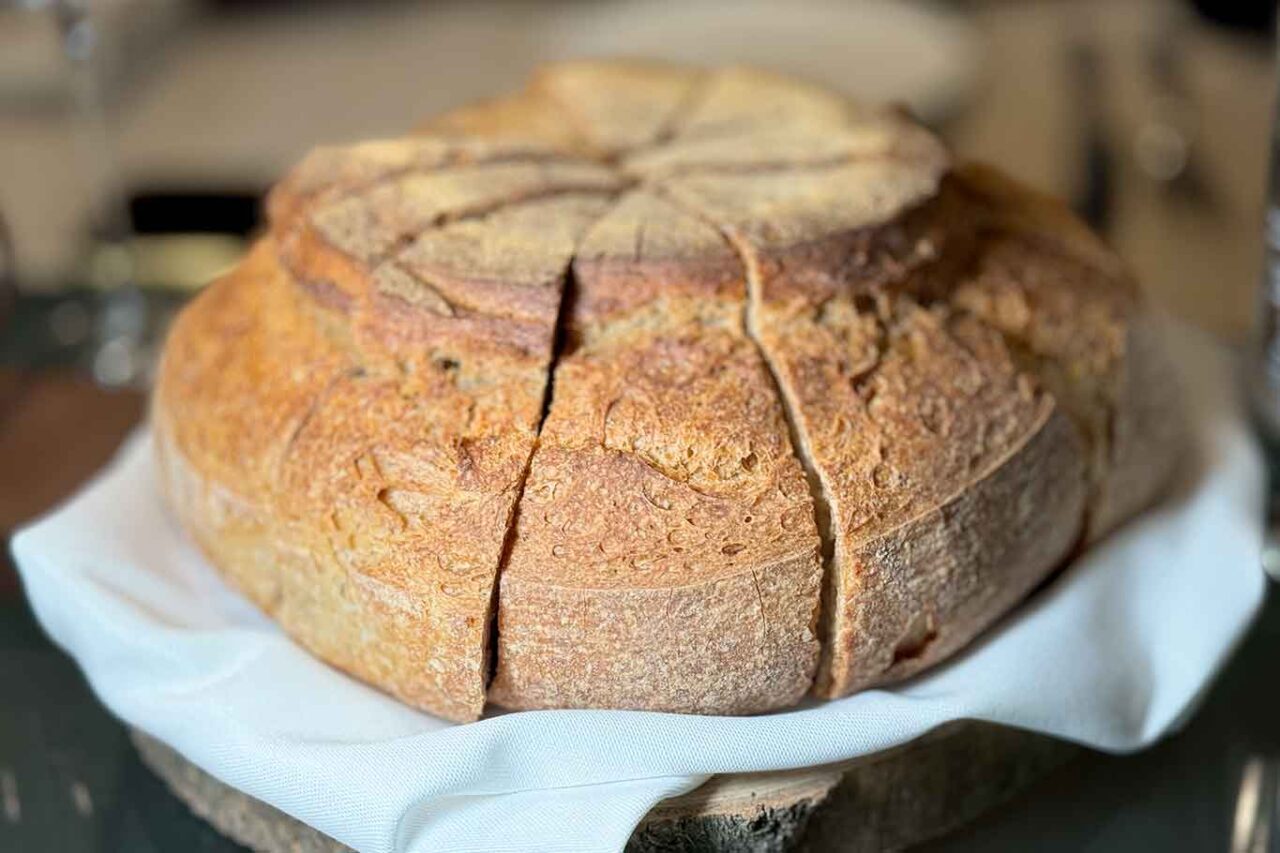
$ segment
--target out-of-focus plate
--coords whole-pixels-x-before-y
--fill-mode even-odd
[[[980,51],[976,32],[963,16],[924,4],[890,0],[804,0],[789,2],[782,0],[616,0],[597,4],[575,4],[546,18],[545,47],[556,56],[643,56],[703,64],[750,63],[796,74],[870,102],[901,101],[927,121],[939,121],[960,106],[976,82]]]

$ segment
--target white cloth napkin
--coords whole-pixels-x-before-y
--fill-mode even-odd
[[[407,708],[311,658],[222,582],[186,539],[158,498],[146,435],[131,440],[107,471],[68,504],[19,534],[12,546],[35,612],[50,635],[80,663],[96,693],[117,716],[161,739],[216,777],[363,851],[600,851],[621,849],[640,818],[658,801],[693,788],[711,774],[789,768],[837,761],[904,743],[950,719],[975,718],[1043,732],[1105,750],[1128,751],[1150,744],[1186,716],[1250,621],[1262,598],[1263,465],[1235,399],[1232,362],[1219,348],[1182,329],[1171,336],[1192,403],[1200,452],[1175,497],[1095,548],[967,654],[939,670],[901,686],[755,718],[698,717],[639,712],[553,711],[502,714],[468,725],[453,725]]]

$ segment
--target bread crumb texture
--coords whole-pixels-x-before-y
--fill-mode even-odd
[[[224,575],[317,657],[411,704],[454,721],[477,719],[488,700],[509,708],[602,707],[714,714],[758,713],[907,677],[953,654],[1021,600],[1078,549],[1150,504],[1168,481],[1181,444],[1176,391],[1142,298],[1117,258],[1059,205],[982,166],[954,166],[941,143],[899,111],[863,106],[803,82],[748,68],[699,69],[639,62],[577,61],[539,68],[523,91],[434,118],[405,138],[315,149],[269,195],[267,231],[238,268],[209,286],[178,318],[165,350],[152,409],[163,487],[181,523]]]

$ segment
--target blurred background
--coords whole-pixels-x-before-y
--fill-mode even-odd
[[[1238,347],[1257,324],[1275,78],[1274,3],[1267,0],[975,0],[917,3],[900,0],[656,0],[452,2],[261,2],[221,0],[0,0],[0,536],[63,497],[101,463],[142,415],[149,365],[171,312],[199,286],[236,259],[255,230],[263,191],[312,145],[401,133],[430,112],[517,87],[532,64],[557,57],[623,54],[707,63],[748,62],[803,75],[863,98],[904,102],[965,157],[992,161],[1016,176],[1064,197],[1114,244],[1163,308]],[[93,702],[72,666],[45,642],[27,614],[10,567],[0,564],[0,683],[27,685],[0,705],[0,850],[234,850],[190,817],[138,765],[119,727]],[[1247,756],[1280,752],[1274,689],[1260,700],[1256,680],[1273,675],[1280,616],[1275,604],[1188,731],[1134,761],[1096,756],[1076,762],[1012,810],[952,839],[938,849],[1008,849],[1034,842],[1038,849],[1227,849],[1231,806]],[[8,793],[21,776],[24,792],[13,806]]]
[[[191,0],[8,0],[0,3],[0,208],[8,224],[14,278],[24,294],[115,283],[126,276],[124,259],[93,245],[94,237],[118,237],[127,224],[142,236],[133,245],[133,276],[146,287],[194,286],[239,250],[233,240],[254,226],[257,196],[312,144],[401,133],[419,117],[470,99],[516,87],[531,64],[553,57],[610,54],[653,56],[704,62],[748,61],[799,73],[868,99],[903,101],[944,134],[961,155],[995,161],[1017,176],[1067,197],[1093,219],[1168,305],[1226,336],[1248,329],[1261,253],[1256,249],[1263,198],[1273,77],[1270,42],[1272,3],[1168,0],[1087,0],[942,3],[732,0],[417,3],[385,2],[316,3]]]

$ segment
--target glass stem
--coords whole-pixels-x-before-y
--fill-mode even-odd
[[[130,218],[107,119],[100,34],[86,0],[53,0],[51,8],[56,20],[68,65],[74,140],[90,203],[91,248],[86,269],[90,283],[102,292],[95,325],[96,345],[91,366],[96,379],[107,385],[131,385],[141,379],[147,326],[147,302],[137,286],[133,261]]]

